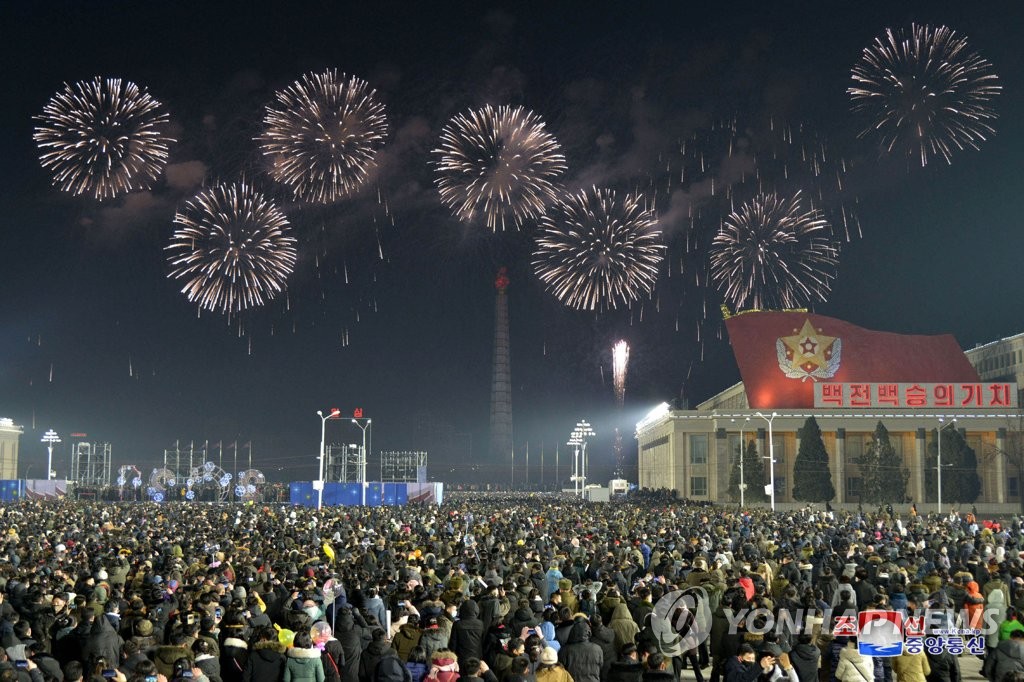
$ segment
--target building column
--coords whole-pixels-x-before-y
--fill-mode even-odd
[[[1006,427],[997,428],[996,439],[996,450],[994,467],[996,488],[994,497],[997,503],[1002,504],[1006,502],[1006,497],[1007,479],[1005,471],[1005,459],[1007,432]]]
[[[728,442],[726,430],[722,428],[718,428],[715,435],[714,456],[712,461],[712,454],[709,450],[707,463],[708,477],[708,496],[711,501],[721,502],[727,494],[729,475],[727,470],[724,480],[724,485],[721,477],[722,473],[722,461],[728,462]]]
[[[914,502],[918,507],[919,513],[924,513],[925,496],[924,485],[924,472],[926,464],[926,432],[925,428],[921,427],[916,430],[915,445],[915,460],[911,466],[912,476],[911,496]]]
[[[845,470],[845,446],[846,432],[845,428],[839,427],[836,431],[835,476],[836,501],[838,505],[846,502],[845,495],[845,484],[846,479]]]

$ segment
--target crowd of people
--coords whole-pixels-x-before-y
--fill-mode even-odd
[[[918,516],[915,510],[848,513],[808,509],[786,514],[688,503],[649,493],[612,503],[588,504],[559,497],[496,495],[454,498],[441,506],[313,509],[287,506],[26,501],[0,506],[0,682],[116,681],[166,682],[675,682],[686,669],[701,682],[914,682],[960,682],[959,651],[906,652],[893,658],[864,656],[853,637],[835,631],[833,615],[880,609],[915,614],[926,607],[947,610],[958,626],[973,627],[992,619],[985,641],[983,673],[993,682],[1024,682],[1024,568],[1018,518],[991,525],[966,514],[939,518]],[[683,588],[699,588],[707,619],[688,602],[677,602],[659,621],[659,605]],[[797,628],[770,628],[783,611],[799,615]]]

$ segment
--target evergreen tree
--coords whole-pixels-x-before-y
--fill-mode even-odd
[[[945,429],[942,434],[942,504],[973,503],[981,495],[981,481],[977,471],[977,456],[973,449],[968,446],[966,440],[959,430],[954,427]],[[937,473],[938,449],[937,429],[932,429],[932,440],[928,446],[925,474],[925,490],[926,500],[933,503],[937,501]]]
[[[765,472],[764,461],[758,454],[756,440],[748,440],[743,460],[743,477],[746,488],[744,498],[744,503],[765,502],[770,498],[764,493],[765,479]],[[737,456],[730,472],[729,487],[728,492],[732,501],[738,503],[740,499],[739,485],[740,481],[740,470],[739,459]]]
[[[904,502],[909,473],[901,464],[891,443],[887,428],[879,420],[872,439],[858,463],[862,480],[861,497],[863,502],[873,505],[892,503],[897,504]]]
[[[800,431],[800,447],[793,467],[793,498],[800,501],[813,502],[825,502],[831,500],[836,496],[829,467],[829,458],[822,438],[821,431],[814,417],[809,417]]]

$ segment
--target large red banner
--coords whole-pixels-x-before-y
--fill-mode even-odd
[[[900,382],[978,382],[978,375],[952,335],[923,336],[871,331],[835,318],[802,312],[751,312],[728,318],[726,325],[749,403],[751,408],[814,408],[814,383]]]

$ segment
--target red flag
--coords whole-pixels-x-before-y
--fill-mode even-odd
[[[814,383],[819,382],[978,382],[978,375],[952,335],[923,336],[871,331],[838,319],[804,312],[750,312],[727,318],[726,326],[751,408],[801,408],[814,406]]]

